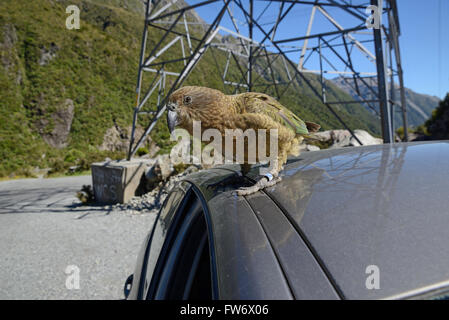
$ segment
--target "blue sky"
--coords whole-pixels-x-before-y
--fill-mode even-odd
[[[400,38],[401,50],[404,68],[405,82],[406,86],[420,93],[425,93],[444,98],[445,94],[449,92],[449,0],[398,0],[398,4],[401,27],[402,34]]]
[[[401,50],[404,73],[405,86],[417,92],[436,96],[443,98],[449,91],[449,0],[398,0],[399,16],[402,33],[400,39]],[[304,34],[307,26],[311,8],[299,6],[292,11],[284,22],[283,28],[279,28],[278,35],[283,39]],[[197,10],[201,17],[209,23],[214,19],[222,2],[206,6]],[[317,13],[311,34],[313,34],[336,29],[322,16]],[[354,21],[346,15],[340,14],[338,8],[328,7],[326,10],[343,26],[354,26]],[[375,71],[373,64],[360,54],[355,53],[354,64],[358,65],[357,69],[369,72]],[[261,21],[268,23],[275,19],[279,4],[275,2],[264,14]],[[316,61],[310,59],[306,68],[315,70],[319,69],[318,58]],[[265,8],[262,1],[255,1],[257,5],[255,12],[256,17]],[[225,17],[222,25],[228,28],[233,28],[230,19]],[[336,59],[329,62],[337,66],[341,71],[344,65]],[[236,12],[237,19],[241,18],[240,26],[243,30],[247,29],[242,16],[238,17]],[[299,58],[299,53],[289,55],[290,59],[297,62]],[[262,37],[261,33],[255,32],[255,39]],[[367,48],[374,52],[370,44],[366,44]],[[329,65],[324,64],[324,69],[331,69]],[[188,0],[189,4],[198,3],[193,0]],[[308,45],[317,44],[312,42]],[[363,39],[362,35],[358,39]]]

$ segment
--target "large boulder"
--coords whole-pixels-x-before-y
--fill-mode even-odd
[[[324,142],[332,140],[332,138],[331,133],[335,130],[327,130],[329,131],[318,132],[313,134],[314,137],[318,140]]]
[[[318,132],[313,134],[314,139],[324,143],[331,146],[328,148],[337,148],[355,146],[361,146],[357,141],[351,134],[348,130],[327,130],[329,131]],[[371,136],[367,131],[358,129],[353,132],[363,145],[373,145],[382,144],[384,140]]]
[[[107,129],[105,135],[104,135],[102,144],[99,146],[99,150],[103,151],[124,152],[128,152],[129,146],[129,141],[131,134],[132,127],[123,128],[114,123],[114,126]],[[152,139],[148,138],[143,146],[148,149],[148,153],[140,158],[149,159],[155,156],[160,149]],[[138,138],[145,132],[141,127],[137,127],[135,131],[135,137]]]
[[[74,116],[75,110],[74,102],[70,99],[66,99],[51,116],[51,120],[44,118],[40,119],[36,124],[39,131],[45,142],[55,148],[61,149],[67,146],[69,141],[68,140]],[[52,127],[52,131],[48,132],[48,127]]]
[[[331,134],[332,139],[333,143],[330,148],[330,149],[355,146],[360,146],[359,142],[351,135],[349,131],[345,130],[334,130]],[[355,135],[360,141],[364,146],[373,145],[378,145],[383,143],[383,139],[375,138],[368,133],[367,131],[363,130],[355,130],[354,133]]]

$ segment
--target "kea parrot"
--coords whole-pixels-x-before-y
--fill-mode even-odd
[[[192,86],[185,86],[173,92],[168,98],[166,104],[167,112],[167,121],[170,133],[177,127],[183,128],[193,135],[193,121],[201,121],[201,134],[207,129],[213,128],[218,129],[224,139],[226,129],[241,129],[243,132],[248,129],[256,130],[265,128],[267,135],[267,151],[268,149],[270,129],[277,129],[278,147],[276,159],[272,159],[271,169],[268,174],[261,175],[255,184],[249,187],[243,187],[237,190],[237,195],[246,195],[254,193],[266,187],[274,185],[281,180],[279,174],[287,160],[288,155],[299,155],[299,145],[308,134],[320,130],[320,125],[310,122],[304,122],[292,112],[280,104],[277,100],[266,94],[253,92],[230,95],[226,95],[220,91],[206,87]],[[240,163],[242,176],[248,173],[251,167],[245,154],[244,163]],[[224,146],[222,152],[225,157]],[[244,151],[247,152],[247,144]]]

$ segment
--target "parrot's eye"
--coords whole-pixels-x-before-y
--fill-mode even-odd
[[[185,96],[183,101],[185,105],[186,104],[187,105],[191,103],[192,102],[192,98],[189,96]]]

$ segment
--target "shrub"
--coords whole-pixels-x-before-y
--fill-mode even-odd
[[[136,153],[138,156],[142,156],[149,153],[149,151],[146,147],[142,147],[138,149]]]

